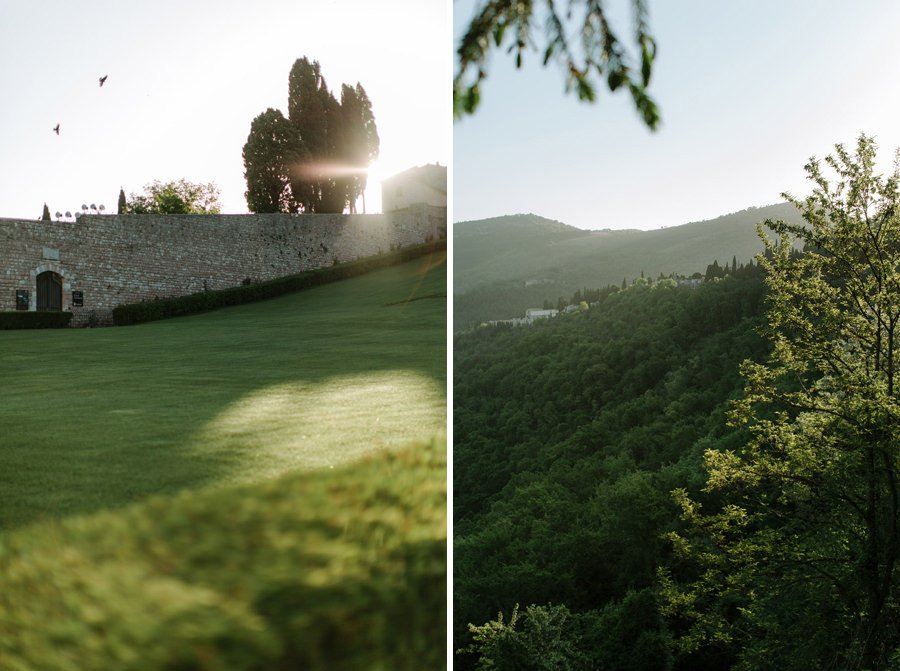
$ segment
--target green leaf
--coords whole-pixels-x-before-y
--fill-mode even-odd
[[[595,101],[596,95],[593,86],[583,77],[581,77],[576,79],[576,85],[578,98],[582,101],[593,102]]]
[[[554,52],[554,45],[552,44],[547,47],[544,55],[542,63],[545,67],[547,65]]]
[[[476,84],[468,88],[464,101],[464,108],[467,114],[472,114],[477,108],[480,101],[480,93],[478,85]]]
[[[498,48],[501,44],[508,24],[506,22],[502,22],[495,25],[493,33],[495,43]]]
[[[622,69],[611,70],[607,79],[609,90],[614,91],[618,89],[626,79]]]
[[[646,93],[642,87],[632,84],[630,88],[635,105],[647,126],[653,131],[657,130],[660,120],[659,110],[655,102]]]
[[[642,81],[643,86],[646,87],[649,83],[651,75],[653,61],[654,57],[648,48],[646,42],[642,44],[642,61],[641,65]]]

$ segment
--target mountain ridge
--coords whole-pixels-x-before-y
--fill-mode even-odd
[[[797,223],[802,221],[798,210],[788,202],[759,207],[751,207],[714,218],[647,231],[635,229],[579,229],[556,220],[529,213],[454,223],[454,323],[463,329],[481,321],[520,316],[526,308],[540,306],[545,299],[554,302],[561,296],[567,297],[582,287],[597,288],[632,280],[642,274],[652,277],[674,273],[686,275],[704,271],[711,262],[746,264],[764,249],[755,227],[767,219],[781,219]]]

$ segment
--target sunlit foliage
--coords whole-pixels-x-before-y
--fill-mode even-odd
[[[813,668],[886,669],[900,661],[900,581],[897,576],[900,455],[900,374],[897,367],[900,335],[900,171],[881,177],[875,170],[875,140],[861,135],[853,154],[840,145],[825,160],[831,179],[815,158],[805,168],[815,189],[805,200],[790,198],[803,212],[806,226],[765,222],[779,238],[766,242],[770,255],[765,261],[770,304],[766,334],[773,348],[767,363],[744,362],[745,392],[730,414],[734,425],[748,425],[752,438],[738,450],[711,449],[704,455],[709,475],[704,496],[694,498],[682,490],[675,492],[690,530],[670,537],[684,565],[663,576],[671,615],[686,624],[679,643],[683,650],[696,650],[726,642],[740,649],[738,668],[808,669]],[[798,241],[806,249],[799,255],[791,251]]]
[[[219,199],[219,188],[213,183],[193,183],[183,178],[178,180],[163,182],[156,180],[146,185],[142,194],[132,193],[127,205],[127,212],[133,214],[218,214],[221,210]]]

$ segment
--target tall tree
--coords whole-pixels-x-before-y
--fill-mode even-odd
[[[836,174],[830,182],[814,158],[805,167],[815,185],[812,195],[801,201],[783,194],[803,212],[805,227],[767,220],[766,226],[780,237],[766,242],[767,254],[759,259],[767,271],[771,307],[768,316],[772,355],[766,364],[746,362],[741,369],[747,381],[744,398],[734,406],[732,421],[749,427],[753,439],[739,452],[709,450],[705,456],[709,477],[703,497],[712,512],[704,513],[699,501],[680,490],[678,494],[690,531],[672,537],[680,556],[691,564],[695,579],[680,585],[670,576],[663,580],[671,611],[692,625],[680,643],[687,650],[711,642],[731,641],[740,648],[741,668],[813,668],[888,669],[900,662],[900,581],[897,574],[900,533],[898,526],[900,462],[900,351],[900,168],[885,178],[875,173],[876,143],[862,135],[853,154],[840,145],[824,161]]]
[[[295,129],[280,111],[270,108],[253,120],[248,138],[243,149],[243,156],[247,186],[245,197],[250,211],[256,213],[291,212],[297,209],[292,197],[290,185],[292,167],[309,155]]]
[[[352,170],[346,181],[347,201],[350,212],[356,212],[356,202],[365,190],[367,182],[366,168],[379,156],[380,142],[369,98],[361,84],[357,83],[355,88],[344,84],[341,93],[341,109],[344,133],[344,142],[343,159]]]
[[[515,54],[516,68],[522,67],[526,51],[537,46],[545,66],[552,61],[557,61],[565,73],[567,90],[574,90],[580,100],[592,102],[596,99],[597,82],[604,82],[611,92],[623,88],[628,90],[639,114],[650,129],[656,129],[660,119],[656,104],[647,92],[656,53],[656,42],[649,33],[647,0],[630,0],[633,16],[634,43],[630,46],[638,55],[632,54],[621,40],[609,19],[602,0],[570,0],[563,11],[558,0],[540,0],[533,2],[514,2],[510,0],[480,0],[457,49],[457,73],[454,79],[454,112],[457,116],[473,113],[479,104],[482,83],[487,76],[487,61],[492,49],[501,47],[507,35],[512,34],[512,43],[506,51]],[[536,37],[535,24],[545,25],[543,37]]]
[[[294,167],[291,178],[291,188],[294,200],[299,209],[306,212],[322,212],[324,167],[329,160],[329,143],[327,129],[329,105],[327,87],[318,61],[310,62],[308,58],[304,57],[295,61],[289,75],[288,118],[309,152],[308,160]]]
[[[145,185],[143,194],[132,193],[127,208],[130,213],[141,214],[218,214],[221,209],[219,202],[219,188],[213,183],[193,183],[183,179],[163,183],[158,180]]]
[[[128,212],[127,202],[125,194],[123,188],[120,188],[119,197],[118,195],[117,212],[119,214],[124,214]]]
[[[326,87],[323,79],[319,94],[323,101],[325,112],[325,151],[320,163],[319,182],[321,193],[321,202],[318,211],[324,213],[342,213],[347,205],[347,196],[352,167],[344,162],[346,144],[341,106],[333,94]]]
[[[46,221],[51,221],[51,217],[49,209],[46,203],[46,201],[43,206],[43,208],[41,220]]]

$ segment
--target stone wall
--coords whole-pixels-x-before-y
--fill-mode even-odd
[[[84,323],[88,315],[107,321],[115,305],[231,287],[245,282],[271,279],[446,237],[446,209],[420,206],[400,212],[364,215],[83,215],[74,222],[55,222],[0,219],[0,311],[16,310],[16,290],[28,290],[31,311],[37,307],[37,276],[48,270],[62,277],[62,309],[75,312],[75,323]],[[73,292],[82,292],[83,306],[73,306]]]

